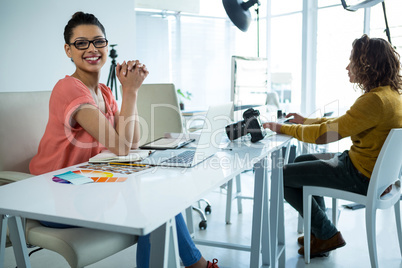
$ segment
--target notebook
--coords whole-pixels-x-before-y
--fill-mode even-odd
[[[222,137],[225,132],[225,126],[231,123],[230,118],[231,111],[233,108],[233,103],[230,102],[225,104],[213,106],[209,108],[195,149],[187,149],[171,150],[157,151],[140,163],[159,166],[182,167],[192,167],[196,165],[215,154],[219,149],[219,145],[221,141]]]
[[[142,149],[177,149],[182,147],[196,140],[190,139],[184,136],[181,137],[174,138],[162,137],[143,145],[139,147]]]

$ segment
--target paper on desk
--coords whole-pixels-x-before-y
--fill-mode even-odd
[[[130,150],[129,154],[125,156],[118,156],[110,151],[106,150],[89,159],[89,163],[95,163],[116,162],[133,162],[142,160],[149,156],[152,151],[148,150]]]
[[[79,185],[88,183],[92,183],[94,182],[91,178],[78,174],[75,173],[71,171],[69,171],[62,174],[56,175],[55,176],[55,177],[68,181],[73,184],[75,185]]]

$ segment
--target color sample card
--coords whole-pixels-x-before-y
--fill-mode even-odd
[[[86,164],[78,167],[78,168],[83,169],[87,169],[105,172],[108,172],[116,175],[117,172],[120,175],[129,175],[145,171],[146,170],[151,170],[151,167],[148,165],[133,164],[127,163],[110,164],[106,163],[101,163],[99,164]]]
[[[80,166],[78,170],[70,171],[59,175],[55,175],[52,180],[55,182],[62,183],[78,185],[88,183],[97,182],[95,183],[106,182],[123,182],[128,179],[127,175],[136,173],[147,170],[150,170],[150,167],[146,165],[129,165],[131,164],[110,165],[106,163],[100,164],[88,164]]]
[[[82,175],[90,177],[93,181],[94,182],[122,182],[126,180],[128,178],[126,177],[117,177],[112,173],[103,171],[91,170],[77,170],[73,172],[79,175]]]
[[[68,172],[54,176],[62,180],[64,180],[70,182],[70,183],[75,185],[79,185],[92,182],[94,181],[90,178],[86,176],[70,171],[68,171]]]

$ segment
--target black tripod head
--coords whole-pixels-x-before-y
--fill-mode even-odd
[[[117,52],[114,48],[116,45],[117,47],[117,44],[114,44],[110,45],[111,48],[109,56],[112,58],[112,63],[115,63],[115,60],[118,56]]]

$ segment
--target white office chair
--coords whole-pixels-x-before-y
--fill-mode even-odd
[[[401,255],[402,255],[402,234],[400,208],[400,193],[401,183],[400,172],[402,164],[402,128],[398,129],[392,129],[387,138],[381,150],[376,162],[370,181],[367,196],[340,190],[323,187],[309,186],[303,186],[303,193],[304,229],[304,242],[305,262],[309,264],[310,260],[311,204],[313,195],[326,196],[339,199],[343,199],[365,205],[366,209],[366,229],[371,266],[378,267],[377,251],[376,246],[376,209],[386,209],[394,206],[397,229]],[[382,196],[383,192],[392,184],[392,191]]]
[[[139,88],[137,104],[140,124],[141,137],[140,146],[153,140],[164,136],[165,133],[183,133],[184,130],[182,117],[176,90],[174,84],[169,83],[165,84],[144,84]],[[196,211],[201,217],[201,221],[199,224],[200,229],[206,229],[207,225],[207,219],[204,212],[199,208],[193,206],[192,209]],[[205,212],[210,214],[211,208],[209,201],[205,199],[199,199],[202,201],[206,202]]]
[[[48,108],[51,91],[44,92],[0,92],[0,186],[5,184],[33,177],[29,172],[29,163],[31,159],[37,152],[40,140],[43,135],[47,122],[49,114]],[[99,261],[120,251],[136,243],[137,237],[133,235],[101,231],[87,228],[72,228],[62,229],[50,228],[43,226],[38,222],[34,220],[26,219],[26,239],[28,244],[54,251],[58,253],[64,257],[71,267],[76,268],[81,268]],[[6,238],[6,246],[11,246],[8,236]],[[0,268],[3,264],[0,255]],[[26,200],[26,202],[35,202],[35,200]],[[0,215],[1,220],[3,215]]]

